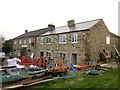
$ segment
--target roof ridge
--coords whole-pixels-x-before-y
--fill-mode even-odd
[[[33,32],[35,36],[39,34],[43,34],[44,33],[50,30],[47,28],[41,28],[43,29],[33,30],[35,31],[30,31],[26,33],[24,33],[12,39],[21,38],[23,38],[33,36]],[[38,33],[37,34],[37,32],[38,32]],[[40,32],[41,33],[39,33],[39,32]]]
[[[75,23],[75,25],[78,24],[89,22],[100,20],[102,20],[102,18],[99,19],[89,20],[81,22]],[[55,28],[59,28],[64,27],[69,25],[63,25],[65,26],[59,26]]]
[[[100,20],[102,20],[102,18],[100,19],[89,20],[77,23],[75,24],[79,24],[89,22]]]
[[[27,32],[27,33],[39,31],[45,29],[49,29],[47,28],[44,28],[40,29],[34,30]]]

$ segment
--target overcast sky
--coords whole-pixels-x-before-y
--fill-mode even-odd
[[[3,34],[6,39],[11,39],[19,35],[23,34],[25,30],[31,31],[34,30],[41,29],[47,27],[47,25],[52,23],[57,27],[66,25],[68,20],[73,19],[74,19],[76,23],[91,20],[102,18],[110,31],[116,34],[118,34],[118,1],[120,0],[0,0],[0,34]]]

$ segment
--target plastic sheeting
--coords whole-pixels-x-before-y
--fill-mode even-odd
[[[15,57],[16,58],[10,59],[8,59],[7,62],[8,62],[8,66],[16,66],[17,68],[21,68],[25,66],[22,66],[16,63],[21,62],[21,60],[20,59]]]

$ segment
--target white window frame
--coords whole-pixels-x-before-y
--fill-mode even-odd
[[[26,39],[24,39],[24,44],[26,44]]]
[[[19,42],[20,46],[22,43],[22,41],[20,39]]]
[[[72,34],[71,37],[71,42],[73,43],[77,43],[78,39],[78,34]]]
[[[17,43],[16,39],[14,42],[15,46]]]
[[[44,37],[41,37],[40,40],[40,44],[43,44],[44,42]]]
[[[32,40],[30,38],[29,40],[29,44],[31,44]]]
[[[63,35],[59,35],[59,44],[66,44],[67,42],[67,35],[65,34],[61,34]]]
[[[46,44],[51,44],[52,40],[52,38],[50,37],[46,37]]]
[[[46,53],[46,57],[50,57],[51,59],[52,55],[52,52],[51,51],[47,51]]]
[[[110,36],[106,36],[106,44],[110,44]]]
[[[62,52],[59,54],[62,59],[65,60],[66,56],[66,53]]]

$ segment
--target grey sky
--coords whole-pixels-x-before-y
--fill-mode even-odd
[[[24,30],[28,30],[30,31],[47,27],[48,24],[53,23],[57,27],[66,25],[68,20],[70,19],[74,19],[76,23],[90,20],[102,18],[110,31],[116,34],[118,34],[118,1],[120,0],[0,0],[0,34],[3,34],[6,38],[7,39],[13,38],[19,35],[24,33]]]

